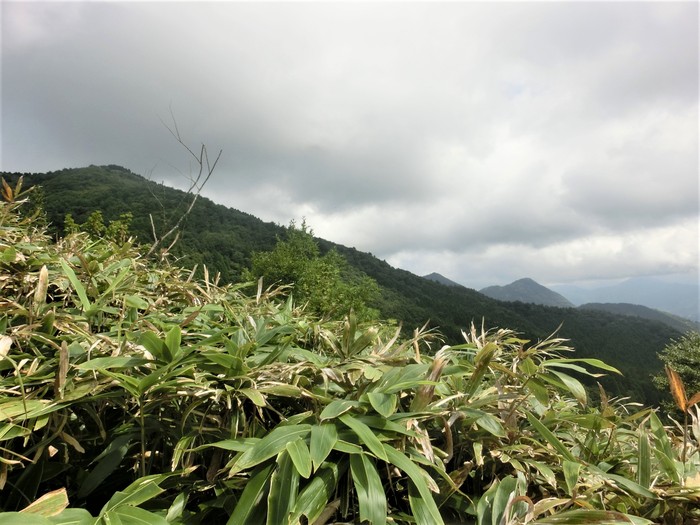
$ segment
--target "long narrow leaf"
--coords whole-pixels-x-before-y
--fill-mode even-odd
[[[312,466],[311,458],[308,447],[304,439],[299,438],[286,444],[286,449],[290,456],[294,465],[299,473],[303,478],[308,479],[311,474]]]
[[[543,424],[532,414],[530,412],[526,412],[527,418],[530,423],[537,431],[555,450],[561,454],[563,458],[573,462],[577,461],[571,453],[557,437]]]
[[[384,448],[381,442],[369,427],[357,419],[347,414],[339,417],[339,419],[356,433],[360,439],[375,456],[386,461],[388,461]]]
[[[339,477],[342,473],[337,464],[328,462],[319,470],[299,495],[294,506],[290,519],[290,523],[298,523],[302,516],[306,516],[308,523],[314,523],[334,496]],[[235,525],[230,522],[229,525]]]
[[[84,287],[77,277],[72,268],[67,263],[65,260],[61,259],[59,262],[70,282],[77,294],[83,311],[86,312],[92,309],[92,305],[88,298]]]
[[[376,468],[367,454],[350,455],[350,464],[353,481],[358,500],[360,511],[360,522],[368,521],[371,525],[383,525],[386,523],[387,511],[387,503],[380,476]]]
[[[383,444],[385,453],[388,458],[389,462],[401,470],[408,476],[418,492],[419,498],[415,498],[412,502],[412,509],[418,525],[442,525],[444,523],[427,482],[430,477],[422,468],[417,465],[408,457],[390,445]]]
[[[226,525],[259,525],[264,517],[265,513],[265,504],[273,465],[268,465],[255,473],[247,483]]]
[[[331,423],[323,423],[325,424],[316,425],[311,428],[310,445],[310,454],[314,471],[317,470],[326,459],[336,443],[338,439],[338,434],[336,426]]]
[[[300,476],[297,469],[293,463],[289,453],[284,451],[278,455],[276,468],[272,474],[267,502],[268,511],[267,516],[267,525],[275,525],[287,523],[288,516],[294,506],[298,493]]]
[[[233,465],[231,471],[231,475],[257,465],[276,455],[284,449],[288,443],[299,438],[306,438],[312,427],[306,423],[301,425],[291,425],[275,428],[268,434],[241,455]]]

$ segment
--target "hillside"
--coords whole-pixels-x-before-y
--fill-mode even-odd
[[[369,254],[318,238],[322,252],[335,248],[355,267],[376,280],[383,290],[376,306],[383,317],[401,322],[407,335],[427,321],[452,343],[463,342],[462,332],[473,322],[488,327],[508,327],[533,340],[544,339],[560,327],[559,336],[570,339],[578,357],[599,357],[624,371],[625,376],[601,381],[615,395],[627,395],[648,403],[656,403],[660,397],[648,378],[661,367],[657,354],[671,339],[679,337],[679,332],[660,322],[590,310],[552,307],[516,302],[496,301],[472,289],[446,286],[397,268]],[[131,230],[141,242],[150,242],[151,230],[148,215],[153,212],[157,229],[169,218],[181,214],[186,202],[184,192],[155,183],[118,166],[67,169],[43,174],[25,174],[25,185],[38,184],[43,189],[34,197],[42,201],[53,231],[62,232],[65,214],[70,212],[78,223],[83,222],[93,210],[102,210],[105,220],[117,219],[121,213],[130,212],[134,215]],[[216,204],[201,197],[188,219],[181,240],[174,250],[180,265],[206,264],[212,274],[219,271],[222,283],[240,281],[241,271],[250,265],[252,251],[270,250],[284,230],[281,226],[264,222],[247,213]],[[2,173],[6,179],[16,180],[20,174]]]
[[[516,301],[558,307],[572,307],[575,305],[563,296],[551,290],[529,278],[523,278],[504,286],[491,286],[481,289],[480,293],[497,300],[506,301]]]

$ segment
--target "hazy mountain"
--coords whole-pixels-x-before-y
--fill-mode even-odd
[[[560,294],[553,291],[529,278],[523,278],[504,286],[491,286],[481,289],[480,293],[497,300],[506,301],[519,301],[524,303],[528,303],[559,307],[572,307],[575,305]]]
[[[423,276],[423,278],[448,286],[457,286],[461,287],[464,286],[451,280],[438,273],[434,272],[433,273]]]
[[[579,309],[597,310],[622,315],[630,316],[659,321],[681,332],[694,331],[700,330],[700,323],[678,316],[640,305],[625,303],[587,303],[579,306]]]
[[[667,282],[657,278],[647,277],[634,277],[617,284],[591,288],[585,288],[572,285],[552,285],[551,289],[563,294],[576,305],[588,303],[625,303],[641,305],[658,310],[671,313],[695,321],[700,321],[700,287],[698,283],[690,284]]]

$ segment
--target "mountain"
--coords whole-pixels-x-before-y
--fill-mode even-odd
[[[575,305],[566,298],[529,278],[524,278],[515,281],[509,285],[501,286],[492,286],[481,289],[480,293],[497,300],[504,301],[519,301],[525,303],[530,303],[558,307],[572,307]]]
[[[354,267],[376,280],[382,291],[375,307],[384,319],[397,321],[408,334],[428,322],[429,328],[439,331],[443,340],[435,341],[435,350],[443,343],[458,344],[464,341],[462,334],[472,322],[487,329],[510,328],[532,341],[541,340],[555,332],[576,349],[575,357],[599,358],[624,371],[624,376],[599,378],[602,385],[614,395],[622,395],[649,404],[659,403],[660,395],[648,378],[663,369],[657,355],[672,339],[680,338],[681,333],[661,322],[599,311],[545,306],[520,302],[501,302],[463,286],[447,286],[394,267],[370,254],[323,239],[316,239],[322,254],[334,248]],[[33,201],[44,209],[51,234],[62,235],[67,212],[81,225],[93,211],[101,210],[105,221],[115,220],[128,211],[134,216],[129,230],[141,242],[148,243],[152,238],[151,215],[157,231],[162,231],[163,225],[182,215],[189,202],[187,193],[146,179],[116,165],[68,169],[38,174],[25,174],[25,186],[38,185],[32,196]],[[219,274],[221,283],[240,282],[242,270],[250,266],[252,252],[271,250],[286,228],[259,219],[250,214],[220,205],[202,197],[197,202],[184,225],[180,241],[171,251],[180,266],[206,265],[211,275]],[[20,173],[0,173],[12,185]]]
[[[651,277],[634,277],[614,285],[585,288],[573,285],[551,285],[552,289],[568,297],[574,304],[579,305],[587,303],[623,303],[636,304],[674,314],[696,322],[700,320],[700,286],[697,282],[693,284],[670,282]]]
[[[678,316],[640,305],[625,303],[588,303],[577,307],[582,310],[594,310],[607,312],[622,315],[630,316],[659,321],[681,332],[696,331],[700,331],[700,323]]]
[[[463,287],[464,286],[451,280],[445,277],[438,273],[434,272],[423,276],[424,279],[427,279],[444,285],[449,286]]]

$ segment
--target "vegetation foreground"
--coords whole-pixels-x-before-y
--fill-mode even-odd
[[[665,427],[656,411],[609,398],[601,389],[599,405],[593,407],[576,375],[618,372],[598,359],[571,359],[564,341],[555,337],[532,344],[508,330],[467,330],[463,344],[443,347],[437,334],[419,330],[407,341],[393,325],[357,321],[352,312],[342,319],[325,318],[296,305],[284,289],[262,289],[248,297],[242,285],[219,286],[208,277],[144,257],[144,250],[127,241],[75,233],[53,242],[35,217],[25,215],[18,188],[5,187],[0,210],[0,506],[0,524],[288,524],[366,523],[439,524],[696,523],[700,518],[700,425],[694,397],[687,401],[680,381],[668,370],[676,401],[685,414],[685,422]]]

